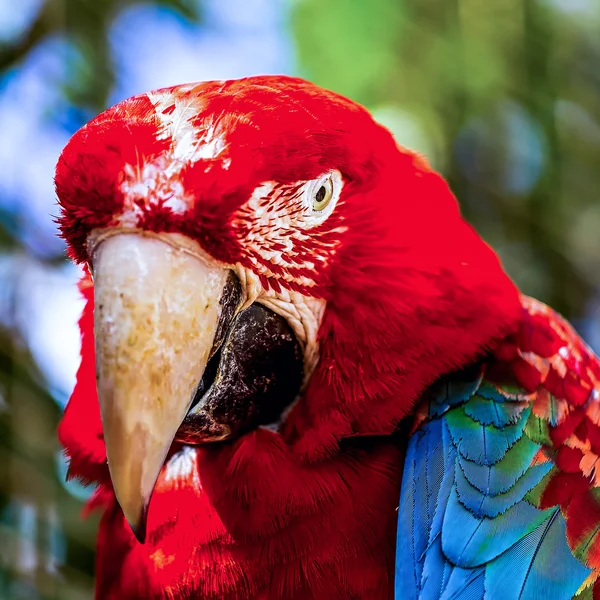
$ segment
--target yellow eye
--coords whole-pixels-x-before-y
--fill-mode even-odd
[[[333,196],[333,183],[331,175],[327,175],[316,182],[312,192],[312,209],[318,212],[322,211],[327,207]]]

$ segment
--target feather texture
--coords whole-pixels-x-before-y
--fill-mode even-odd
[[[401,496],[397,545],[396,598],[463,600],[500,600],[600,598],[597,583],[600,548],[600,488],[596,488],[596,434],[598,430],[598,361],[565,322],[547,308],[524,297],[524,307],[528,312],[523,327],[530,335],[518,334],[511,349],[508,342],[496,352],[496,360],[451,376],[451,384],[444,378],[426,393],[427,410],[418,411],[416,429],[409,443]],[[433,517],[427,516],[427,537],[420,522],[406,518],[411,505],[417,507],[429,502],[436,499]],[[445,475],[428,478],[425,463],[443,460]],[[403,547],[412,543],[416,550],[408,554]]]

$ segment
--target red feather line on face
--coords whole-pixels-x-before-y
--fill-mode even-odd
[[[332,219],[312,228],[307,221],[307,207],[303,198],[303,186],[297,183],[286,185],[270,182],[259,187],[248,201],[233,215],[232,226],[240,238],[245,240],[244,248],[252,269],[264,279],[264,288],[280,292],[282,287],[300,293],[319,296],[319,292],[314,291],[319,274],[326,270],[340,243],[340,235],[347,229],[341,225],[342,219],[333,214]],[[338,203],[337,210],[343,210],[342,203]]]

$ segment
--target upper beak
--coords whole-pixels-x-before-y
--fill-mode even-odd
[[[93,250],[95,301],[95,329],[97,368],[97,385],[109,468],[116,496],[130,525],[140,541],[145,539],[147,509],[154,486],[179,426],[187,414],[206,366],[218,327],[221,308],[220,302],[228,275],[227,269],[208,265],[200,258],[157,237],[148,237],[138,233],[119,233],[100,242]]]

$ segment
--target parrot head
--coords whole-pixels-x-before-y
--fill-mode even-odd
[[[442,178],[417,154],[397,145],[392,135],[356,103],[297,78],[263,76],[231,81],[184,85],[135,96],[102,113],[73,136],[60,157],[56,174],[61,230],[74,260],[87,265],[93,277],[97,390],[110,475],[117,498],[135,534],[143,540],[149,502],[160,471],[173,444],[224,444],[262,426],[273,429],[303,461],[324,460],[336,452],[342,439],[354,436],[389,435],[411,411],[420,392],[438,376],[478,358],[513,327],[519,310],[518,294],[493,253],[462,219],[455,200]]]

